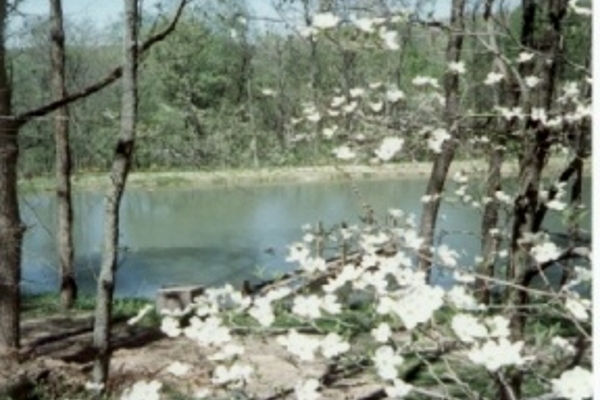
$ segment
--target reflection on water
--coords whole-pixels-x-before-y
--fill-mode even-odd
[[[268,186],[156,191],[130,190],[124,196],[121,211],[121,246],[116,291],[117,296],[152,296],[157,288],[167,284],[196,283],[208,285],[229,282],[239,284],[245,279],[253,279],[258,271],[266,271],[271,274],[288,270],[291,266],[285,264],[286,246],[301,237],[302,224],[323,222],[326,227],[345,221],[350,224],[359,223],[362,201],[372,206],[380,217],[388,208],[398,208],[417,214],[421,206],[420,200],[425,188],[424,180],[402,180],[398,181],[380,181],[320,183]],[[25,196],[22,200],[23,218],[28,227],[24,245],[24,290],[36,292],[54,290],[57,286],[57,263],[55,233],[55,199],[51,193]],[[94,291],[100,262],[103,230],[103,208],[102,193],[76,193],[74,198],[75,218],[74,234],[76,249],[77,278],[83,292]],[[480,220],[478,212],[446,203],[441,210],[440,231],[437,240],[462,250],[463,261],[470,264],[479,247],[479,239],[471,233],[478,230]],[[354,184],[359,189],[361,199],[353,191]],[[437,273],[435,278],[444,282],[445,277]],[[584,197],[589,200],[589,184]]]

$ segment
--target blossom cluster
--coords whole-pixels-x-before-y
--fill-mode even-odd
[[[390,210],[391,226],[383,228],[366,227],[361,229],[355,226],[341,228],[333,237],[356,243],[361,255],[342,265],[328,263],[321,257],[313,255],[311,245],[316,239],[308,226],[302,241],[289,245],[287,259],[296,269],[298,279],[276,285],[253,296],[247,296],[229,285],[208,290],[184,310],[163,311],[162,331],[171,336],[184,336],[211,352],[208,358],[214,365],[210,386],[201,389],[202,394],[212,393],[219,388],[244,389],[254,378],[255,367],[243,359],[248,350],[238,341],[226,322],[234,315],[248,315],[260,330],[276,327],[280,317],[292,318],[299,324],[276,335],[273,345],[279,346],[298,362],[305,363],[321,359],[328,363],[343,363],[362,354],[369,358],[375,375],[390,398],[402,398],[421,389],[414,382],[406,381],[402,372],[406,367],[407,359],[415,356],[430,343],[427,339],[434,332],[456,341],[457,346],[447,354],[448,360],[456,359],[496,374],[516,369],[527,369],[540,362],[536,351],[526,346],[524,340],[513,341],[509,318],[490,309],[478,301],[471,285],[474,280],[472,271],[460,266],[457,252],[447,245],[439,246],[435,252],[444,267],[454,271],[455,284],[447,288],[428,284],[425,273],[415,269],[410,253],[419,249],[422,242],[416,230],[414,216],[399,210]],[[584,399],[589,394],[590,372],[582,367],[575,367],[553,380],[548,389],[559,396],[571,399]],[[336,320],[344,327],[346,315],[351,311],[353,297],[361,299],[369,317],[356,332],[317,329],[304,334],[299,327],[320,327],[321,321]],[[302,373],[292,387],[297,399],[315,399],[321,398],[322,383],[314,377]],[[590,322],[590,302],[567,289],[564,308],[571,317],[585,323]],[[158,398],[160,383],[139,382],[123,394],[123,399]],[[572,357],[576,351],[571,338],[555,337],[548,343],[557,358]],[[533,260],[549,260],[546,237],[528,237]],[[185,377],[193,373],[192,367],[184,363],[173,363],[166,371],[176,376]],[[576,283],[589,281],[589,272],[579,266],[572,280]],[[321,283],[309,291],[302,288],[302,283],[314,281],[318,278]],[[436,314],[451,315],[446,324],[436,325]],[[455,181],[465,182],[465,174],[456,174]],[[390,244],[395,250],[382,253]]]
[[[161,330],[170,337],[183,336],[211,352],[207,359],[213,363],[210,392],[216,388],[243,389],[254,379],[255,367],[244,359],[248,351],[237,339],[230,326],[234,317],[243,316],[254,329],[275,335],[272,345],[284,350],[298,367],[317,360],[329,365],[343,365],[362,356],[389,398],[403,398],[422,389],[404,373],[409,363],[425,359],[425,354],[439,353],[447,376],[467,387],[470,376],[457,376],[456,368],[466,365],[481,369],[501,383],[507,373],[527,373],[551,357],[567,366],[581,350],[575,337],[531,338],[514,327],[519,312],[530,312],[481,303],[477,293],[479,275],[476,268],[484,257],[476,257],[474,265],[465,265],[459,251],[444,243],[428,248],[433,263],[453,276],[450,288],[431,284],[425,271],[415,268],[424,242],[416,227],[416,216],[395,209],[388,212],[389,226],[345,227],[328,239],[353,244],[356,252],[330,263],[314,251],[315,236],[308,229],[301,241],[289,245],[286,261],[295,268],[294,279],[283,279],[252,295],[247,295],[229,285],[208,290],[184,310],[163,312]],[[378,122],[405,105],[409,89],[441,108],[447,105],[439,78],[418,75],[401,89],[393,82],[377,81],[338,90],[322,101],[313,100],[303,104],[299,113],[291,122],[292,127],[307,126],[310,134],[293,138],[296,143],[319,134],[326,140],[349,139],[330,151],[341,161],[358,160],[365,147],[371,163],[389,162],[399,158],[409,138],[378,123],[375,130],[360,122]],[[559,139],[562,130],[591,117],[590,102],[580,97],[584,83],[563,82],[554,110],[522,105],[494,105],[491,115],[500,121],[546,128]],[[343,18],[331,12],[313,15],[301,35],[313,41],[332,37],[340,25],[355,30],[358,36],[389,51],[400,51],[397,26],[407,15],[372,18]],[[574,290],[578,285],[591,279],[589,269],[574,266],[574,276],[551,297],[551,315],[570,322],[585,334],[592,317],[591,302]],[[525,255],[523,263],[529,268],[542,269],[559,261],[568,253],[544,233],[521,232],[517,242],[518,249],[500,248],[490,255],[503,260],[518,250]],[[542,379],[542,387],[550,395],[573,400],[591,398],[591,372],[581,365],[556,374],[556,379]],[[453,193],[460,201],[477,209],[493,202],[509,211],[519,199],[519,193],[510,189],[499,189],[482,196],[471,191],[471,177],[463,170],[453,176],[457,188]],[[513,76],[495,65],[484,78],[472,84],[492,93],[516,78],[524,95],[541,89],[544,83],[537,75]],[[423,126],[415,134],[433,154],[438,154],[458,139],[453,126],[440,120]],[[565,185],[558,183],[550,189],[541,187],[538,200],[547,210],[564,213],[568,211]],[[299,400],[317,400],[324,382],[306,373],[300,373],[290,389]],[[159,383],[141,381],[125,393],[123,399],[155,398],[161,387]],[[503,61],[508,66],[521,66],[539,62],[541,54],[524,49],[517,56]],[[451,61],[443,68],[446,78],[465,80],[468,71],[464,61]],[[175,363],[167,371],[175,376],[186,376],[192,372],[190,365]],[[472,139],[471,144],[502,147],[494,138],[485,136]],[[486,233],[500,240],[507,233],[506,228],[495,227]],[[436,202],[447,194],[435,193],[421,197],[423,203]],[[588,10],[571,1],[570,10],[585,15]],[[498,287],[507,292],[515,289],[510,282],[499,282]],[[145,308],[129,322],[136,323],[151,310]],[[276,91],[264,87],[262,94],[266,97],[277,97]],[[525,136],[538,132],[522,130],[509,134]],[[363,312],[356,324],[356,308]],[[281,320],[293,321],[292,326],[281,324]]]

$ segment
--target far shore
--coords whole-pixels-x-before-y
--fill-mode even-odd
[[[190,188],[236,186],[249,186],[265,184],[323,182],[350,180],[417,179],[423,179],[429,177],[433,162],[406,162],[374,166],[369,165],[308,166],[304,167],[273,167],[254,169],[239,169],[211,171],[147,171],[130,173],[127,183],[128,188],[159,189],[164,188]],[[103,173],[84,173],[73,176],[73,189],[78,190],[105,190],[110,184],[109,172]],[[454,161],[450,169],[449,178],[459,170],[478,178],[484,177],[487,171],[487,161],[480,159]],[[54,190],[54,180],[50,177],[37,177],[29,179],[20,179],[19,186],[26,190]],[[564,167],[565,163],[563,159],[553,158],[546,169],[548,176],[556,176]],[[515,176],[518,172],[518,165],[516,161],[504,162],[502,172],[505,177]],[[584,167],[586,175],[590,175],[591,169],[589,161]]]

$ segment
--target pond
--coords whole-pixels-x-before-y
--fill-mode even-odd
[[[157,288],[172,284],[191,284],[216,285],[228,282],[238,286],[245,280],[288,270],[294,267],[284,262],[289,244],[301,239],[303,224],[316,225],[320,220],[327,228],[344,221],[350,224],[358,224],[363,213],[361,206],[363,201],[374,208],[380,218],[392,207],[419,215],[426,182],[422,179],[373,181],[308,183],[246,187],[222,187],[168,190],[128,190],[123,199],[121,211],[121,247],[115,292],[117,296],[153,297]],[[23,251],[23,291],[36,293],[55,290],[58,286],[55,228],[55,198],[51,192],[24,196],[21,200],[21,211],[27,228]],[[96,192],[79,192],[74,195],[76,263],[80,291],[89,293],[95,290],[103,242],[103,194]],[[478,212],[459,205],[443,204],[439,228],[447,231],[442,240],[452,247],[462,249],[464,262],[471,262],[479,247],[479,240],[471,233],[479,231],[480,217]],[[584,197],[590,205],[590,180],[586,179]],[[549,228],[560,227],[560,219],[552,218]],[[437,273],[436,280],[443,285],[447,278]],[[590,229],[590,222],[587,217],[583,228]]]

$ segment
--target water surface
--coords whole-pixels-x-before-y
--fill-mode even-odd
[[[418,215],[426,183],[423,179],[376,181],[308,183],[266,186],[164,190],[129,190],[124,197],[121,210],[121,250],[117,275],[116,296],[153,296],[157,288],[171,284],[197,284],[211,285],[229,282],[238,285],[245,279],[256,279],[257,272],[268,275],[292,268],[284,261],[287,245],[302,238],[301,226],[307,223],[314,225],[322,221],[326,228],[343,221],[350,224],[360,223],[363,202],[372,206],[380,218],[389,208],[399,208]],[[55,199],[51,193],[29,194],[22,198],[22,215],[28,227],[24,245],[24,290],[34,292],[57,290],[57,264],[55,232]],[[77,277],[83,292],[94,292],[102,247],[103,223],[103,193],[82,192],[75,194],[74,200]],[[478,230],[480,219],[478,212],[458,205],[445,204],[441,209],[440,230],[437,240],[463,250],[463,261],[468,262],[479,249],[479,240],[472,233]],[[550,228],[558,228],[562,223],[555,217]],[[588,179],[585,194],[588,204],[590,196]]]

